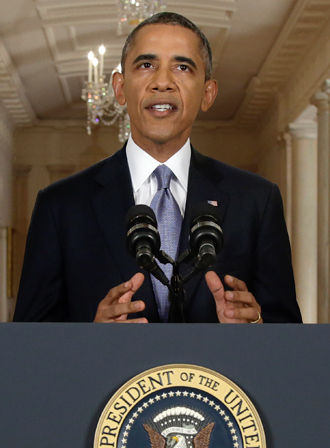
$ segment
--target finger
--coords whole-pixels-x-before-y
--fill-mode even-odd
[[[105,305],[110,305],[115,302],[118,302],[118,300],[132,289],[133,284],[131,280],[128,281],[119,285],[115,287],[110,290],[102,301]],[[124,301],[128,301],[130,299],[130,295],[126,295]]]
[[[213,270],[206,273],[205,277],[208,287],[214,298],[216,307],[216,312],[220,323],[225,323],[230,320],[225,317],[223,313],[226,306],[226,301],[224,297],[225,293],[223,285],[217,274]]]
[[[227,309],[235,309],[241,307],[247,307],[250,306],[246,304],[238,301],[237,302],[233,301],[225,300],[226,308]]]
[[[126,320],[128,314],[142,311],[145,307],[144,302],[140,301],[134,302],[132,305],[131,301],[133,294],[142,286],[144,279],[144,275],[141,273],[137,273],[128,281],[111,289],[103,300],[99,304],[94,321],[95,322],[112,322],[116,319],[121,320]]]
[[[112,305],[108,305],[105,301],[101,301],[99,305],[97,311],[94,322],[113,322],[116,320],[126,320],[128,314],[135,313],[142,311],[145,307],[144,302],[140,301],[124,303],[122,304],[116,303]]]
[[[118,303],[126,303],[130,302],[135,292],[140,288],[143,283],[144,279],[144,275],[141,273],[137,273],[129,280],[133,283],[131,289],[118,299]],[[116,318],[117,321],[125,321],[127,318],[127,313],[121,315]]]
[[[224,315],[229,319],[242,322],[249,323],[257,321],[259,322],[257,323],[261,323],[263,322],[260,311],[256,308],[252,308],[240,307],[241,308],[228,309],[228,308],[224,311]],[[261,319],[258,321],[260,315]]]
[[[130,283],[130,289],[126,292],[118,299],[118,303],[125,303],[129,302],[136,291],[140,288],[144,281],[144,275],[141,273],[137,273],[127,282],[125,283]]]
[[[226,275],[224,281],[225,279],[225,283],[234,290],[241,291],[248,291],[248,289],[244,281],[241,280],[235,277],[228,275]]]
[[[116,311],[120,311],[123,310],[124,312],[115,317],[116,321],[123,321],[127,319],[128,314],[135,313],[142,311],[145,309],[145,303],[142,301],[135,301],[137,302],[132,302],[130,306],[128,308],[124,308],[122,309],[118,307],[118,305],[114,308],[114,312],[113,310],[109,310],[112,314],[116,312]],[[119,300],[118,303],[119,305]],[[129,303],[131,302],[126,302]]]
[[[113,323],[129,323],[127,324],[134,323],[149,323],[147,319],[145,318],[137,318],[135,319],[118,320],[113,321],[115,322]]]
[[[227,302],[240,303],[239,307],[242,306],[249,307],[257,305],[257,303],[254,297],[250,292],[246,291],[242,292],[243,291],[227,291],[224,293],[225,299]]]
[[[126,316],[129,314],[140,312],[144,310],[145,308],[145,303],[142,301],[133,301],[135,302],[121,303],[117,303],[113,305],[109,306],[105,309],[104,310],[104,317],[109,320],[117,320],[122,316]],[[126,320],[122,318],[121,318],[120,320]]]
[[[219,302],[224,300],[224,288],[222,283],[220,279],[217,274],[213,271],[210,271],[206,273],[205,277],[207,285],[214,297],[216,302]]]

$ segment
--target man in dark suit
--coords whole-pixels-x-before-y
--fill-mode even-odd
[[[216,81],[211,79],[211,52],[206,38],[195,25],[181,16],[171,13],[162,13],[140,24],[127,39],[123,52],[122,62],[123,74],[116,73],[113,80],[114,91],[120,104],[126,103],[131,120],[131,136],[126,146],[111,157],[76,175],[52,185],[39,193],[29,232],[19,294],[14,320],[27,321],[160,322],[159,312],[149,274],[139,272],[133,258],[129,256],[125,247],[126,236],[125,217],[130,207],[137,203],[150,204],[156,188],[153,169],[161,164],[167,165],[174,174],[170,187],[183,217],[179,248],[179,254],[188,246],[189,218],[193,204],[210,201],[217,204],[221,215],[225,244],[212,271],[196,276],[186,284],[187,301],[186,308],[186,322],[301,322],[301,316],[296,302],[289,243],[283,215],[282,201],[277,187],[260,177],[228,166],[201,155],[190,147],[189,137],[193,123],[199,110],[206,111],[211,107],[217,93]]]

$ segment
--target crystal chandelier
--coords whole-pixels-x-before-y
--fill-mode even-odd
[[[109,126],[113,125],[118,119],[119,129],[118,137],[120,142],[124,142],[128,139],[130,131],[130,121],[126,106],[120,106],[115,97],[112,86],[112,77],[115,72],[121,71],[120,64],[113,70],[108,83],[105,81],[104,68],[104,56],[106,49],[103,43],[98,50],[99,56],[95,57],[94,53],[91,50],[88,55],[88,79],[86,83],[86,87],[82,90],[81,98],[87,103],[87,131],[90,136],[93,125],[103,124]],[[118,12],[118,35],[126,35],[141,22],[156,13],[163,11],[166,7],[166,2],[159,0],[117,0]]]
[[[128,34],[133,29],[140,23],[147,18],[153,15],[166,9],[166,2],[161,0],[117,0],[118,14],[118,35]]]
[[[81,98],[87,102],[87,131],[90,136],[92,129],[92,125],[98,125],[101,123],[108,126],[113,125],[118,119],[119,127],[119,132],[118,137],[120,142],[125,142],[129,136],[130,130],[130,120],[127,111],[126,105],[122,106],[118,103],[115,97],[112,86],[112,77],[115,72],[121,71],[120,64],[113,70],[108,84],[105,81],[105,77],[103,73],[103,68],[105,48],[103,45],[99,48],[100,62],[94,55],[92,51],[88,54],[89,63],[88,80],[86,83],[86,88],[82,90]]]

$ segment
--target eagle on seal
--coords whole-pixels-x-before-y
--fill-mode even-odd
[[[144,424],[143,426],[148,433],[151,445],[151,448],[188,448],[184,435],[176,435],[166,438],[149,426],[148,424]],[[210,423],[195,436],[193,440],[193,448],[208,448],[209,444],[210,436],[214,426],[214,423]]]

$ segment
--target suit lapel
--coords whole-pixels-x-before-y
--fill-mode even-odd
[[[189,173],[188,190],[184,220],[183,219],[180,241],[180,254],[189,248],[190,220],[191,213],[196,204],[200,203],[204,203],[211,200],[218,202],[218,208],[221,218],[221,225],[224,220],[229,199],[228,195],[225,191],[221,190],[221,182],[223,178],[222,174],[214,166],[214,161],[192,149],[192,155]],[[187,304],[189,304],[189,298],[191,298],[198,287],[198,285],[204,276],[204,272],[196,275],[184,285],[187,297]],[[188,266],[183,264],[180,269],[182,275],[188,270],[191,265]]]
[[[133,257],[129,255],[126,246],[126,216],[128,211],[134,204],[131,181],[129,170],[126,157],[125,147],[108,159],[106,163],[95,179],[100,184],[100,188],[93,198],[93,206],[100,229],[108,246],[114,262],[117,266],[122,276],[122,280],[126,281],[133,276],[136,272],[141,271]],[[152,287],[149,275],[144,272],[146,278],[142,288],[133,296],[136,300],[140,299],[144,301],[149,314],[154,315],[157,311]]]

